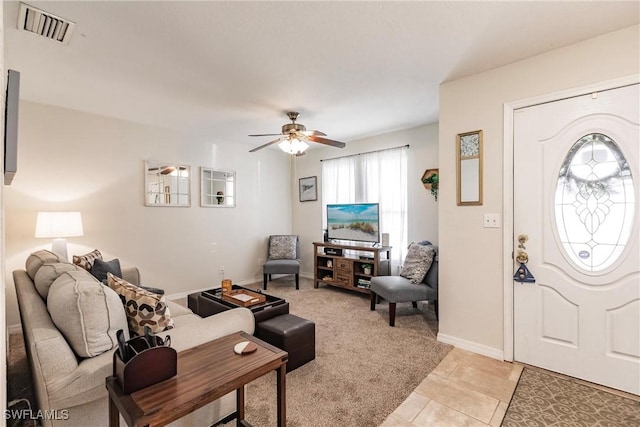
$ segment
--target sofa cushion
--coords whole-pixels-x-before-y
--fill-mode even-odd
[[[73,255],[72,259],[73,263],[83,268],[90,272],[95,259],[103,259],[102,255],[98,249],[96,249],[84,255]]]
[[[274,235],[270,237],[268,258],[271,260],[278,259],[296,259],[296,246],[297,236],[293,235]]]
[[[435,249],[431,246],[424,246],[413,242],[410,246],[402,268],[400,274],[400,276],[407,278],[414,284],[418,284],[422,282],[432,264],[435,254]]]
[[[126,316],[118,296],[113,290],[101,285],[96,279],[87,272],[81,269],[63,272],[52,284],[49,290],[47,301],[47,308],[55,325],[61,332],[77,356],[84,358],[96,356],[109,350],[116,346],[116,330],[121,329],[128,330]]]
[[[174,322],[172,318],[164,296],[153,293],[129,283],[123,279],[117,277],[110,273],[107,273],[107,282],[109,287],[116,291],[120,298],[124,306],[129,326],[130,332],[135,335],[143,335],[145,326],[149,327],[154,334],[174,327]]]
[[[33,280],[37,271],[43,264],[48,263],[63,262],[67,262],[66,260],[59,257],[59,255],[47,250],[40,250],[31,254],[27,259],[25,264],[25,268],[30,278]]]
[[[33,280],[36,288],[41,297],[46,300],[52,283],[64,272],[77,270],[79,267],[73,264],[56,262],[47,262],[40,267],[35,274]]]
[[[104,261],[100,259],[95,259],[89,272],[101,282],[107,281],[107,273],[111,273],[117,277],[122,277],[122,272],[118,258],[110,261]]]

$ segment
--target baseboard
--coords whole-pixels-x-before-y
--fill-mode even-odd
[[[20,324],[16,324],[8,326],[7,330],[8,332],[8,334],[22,334],[22,325],[19,323]]]
[[[452,345],[458,348],[469,351],[489,357],[502,361],[504,360],[504,354],[503,350],[494,348],[477,343],[441,333],[437,333],[437,341]]]

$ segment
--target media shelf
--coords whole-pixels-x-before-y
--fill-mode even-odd
[[[326,242],[314,242],[314,288],[318,288],[321,283],[326,285],[338,287],[361,293],[369,293],[368,285],[371,278],[380,275],[388,275],[390,270],[390,255],[391,247],[369,247],[350,245],[343,245]],[[365,270],[368,265],[370,270]]]

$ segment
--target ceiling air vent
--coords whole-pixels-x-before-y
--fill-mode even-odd
[[[18,19],[18,29],[32,33],[51,40],[59,42],[63,44],[68,44],[74,27],[75,23],[65,19],[20,2],[20,7]]]

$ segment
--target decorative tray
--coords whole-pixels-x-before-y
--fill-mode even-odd
[[[263,295],[258,293],[243,289],[238,289],[222,294],[222,299],[236,305],[243,307],[247,307],[265,302],[267,298]]]

